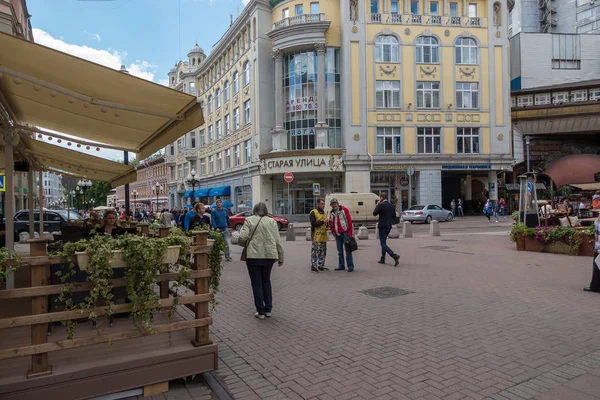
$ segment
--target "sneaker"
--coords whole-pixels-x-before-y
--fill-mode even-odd
[[[311,268],[311,272],[318,273],[319,271],[319,270],[315,268]]]
[[[226,256],[225,259],[226,261],[230,261],[233,259],[229,256]]]
[[[261,320],[265,319],[265,315],[262,315],[257,312],[253,315],[257,318]]]
[[[265,315],[265,317],[269,318],[272,317],[272,313],[270,312],[266,312]]]
[[[385,264],[385,260],[380,259],[380,260],[376,262],[380,264]]]
[[[394,267],[397,267],[399,264],[400,256],[396,254],[394,257],[395,263],[394,262]]]
[[[325,267],[319,267],[318,270],[321,271],[328,271],[329,269]]]

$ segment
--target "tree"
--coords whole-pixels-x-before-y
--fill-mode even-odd
[[[111,184],[107,182],[92,181],[92,186],[87,190],[86,195],[87,200],[94,199],[94,206],[106,206],[106,200],[107,196],[111,189]]]

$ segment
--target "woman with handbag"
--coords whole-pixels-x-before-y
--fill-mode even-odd
[[[277,224],[268,214],[268,209],[264,203],[260,202],[253,207],[253,215],[246,218],[237,243],[244,247],[241,260],[246,262],[251,282],[256,310],[255,317],[262,320],[266,317],[271,317],[272,307],[272,289],[270,277],[273,264],[277,261],[280,267],[284,261],[284,254]]]

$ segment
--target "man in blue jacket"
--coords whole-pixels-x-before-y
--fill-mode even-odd
[[[214,230],[221,232],[225,240],[227,248],[225,258],[227,261],[231,261],[229,245],[228,240],[228,236],[231,232],[231,226],[229,216],[227,210],[223,206],[221,199],[217,199],[216,203],[217,209],[212,210],[211,217],[211,223]]]
[[[382,253],[381,258],[377,263],[385,264],[385,257],[387,252],[395,261],[394,267],[398,267],[400,256],[394,253],[390,247],[385,243],[393,225],[393,221],[396,217],[396,213],[395,206],[387,200],[387,193],[383,192],[380,196],[380,201],[373,212],[374,217],[379,215],[378,230]]]

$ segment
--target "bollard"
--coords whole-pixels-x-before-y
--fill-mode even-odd
[[[430,224],[430,236],[440,236],[439,222],[437,220],[433,220]]]
[[[388,236],[389,238],[393,238],[394,239],[399,238],[399,231],[397,225],[393,225]]]
[[[294,241],[296,240],[295,235],[295,228],[294,224],[290,223],[288,226],[287,230],[286,241]]]
[[[30,239],[30,236],[28,232],[21,232],[19,235],[19,242],[22,243],[26,243],[26,241]]]
[[[37,232],[34,232],[34,237],[35,239],[39,239],[40,237],[40,236],[39,232],[35,231]]]
[[[413,237],[412,230],[412,224],[408,221],[404,221],[403,226],[403,237],[406,238],[411,238]]]
[[[238,244],[239,240],[240,232],[236,231],[234,231],[231,236],[231,244]]]
[[[44,231],[42,234],[42,239],[48,240],[50,241],[54,240],[53,236],[48,231]]]
[[[379,226],[378,222],[375,227],[375,230],[376,240],[379,240],[379,228],[378,224]]]
[[[310,227],[306,229],[305,234],[305,240],[308,241],[312,241],[311,229]]]
[[[369,239],[368,234],[368,230],[366,226],[363,225],[359,227],[357,236],[359,240],[367,240]]]

